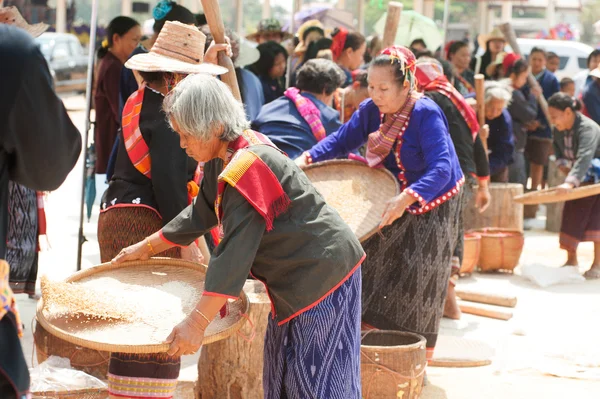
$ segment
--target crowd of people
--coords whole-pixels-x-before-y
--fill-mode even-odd
[[[102,261],[123,262],[158,255],[208,263],[205,291],[196,308],[169,336],[169,353],[136,355],[111,353],[108,378],[110,394],[117,396],[144,395],[175,390],[181,356],[198,351],[206,328],[228,299],[237,297],[248,275],[265,283],[273,305],[265,342],[264,383],[266,398],[291,397],[360,398],[360,330],[381,329],[417,332],[427,339],[427,359],[432,357],[442,316],[460,318],[454,288],[463,256],[464,216],[472,202],[483,213],[491,202],[489,182],[520,183],[530,191],[544,188],[551,154],[567,178],[558,189],[565,191],[600,180],[600,49],[590,53],[586,74],[557,81],[558,56],[536,47],[525,58],[505,50],[507,42],[498,28],[477,38],[483,54],[475,57],[468,41],[454,41],[433,52],[421,38],[406,46],[381,47],[381,39],[338,27],[330,31],[317,20],[305,22],[294,35],[284,32],[276,19],[261,20],[256,32],[243,39],[228,31],[228,44],[215,44],[204,19],[174,2],[161,0],[154,10],[154,35],[144,39],[138,21],[121,15],[111,21],[98,55],[94,86],[96,173],[106,176],[108,187],[101,200],[98,235]],[[381,232],[361,244],[336,212],[327,205],[299,167],[335,158],[351,158],[392,172],[403,191],[389,201],[380,225]],[[21,95],[23,111],[8,114],[0,146],[0,184],[23,184],[29,191],[55,188],[73,165],[74,144],[55,139],[56,154],[65,154],[53,179],[43,185],[27,174],[17,136],[49,129],[35,126],[36,118],[23,118],[32,108],[50,112],[58,125],[51,133],[67,137],[73,129],[62,107],[28,102],[33,96]],[[600,278],[600,195],[566,203],[559,243],[568,253],[567,265],[577,265],[577,245],[584,240],[595,242],[595,260],[585,277]],[[35,274],[37,268],[10,257],[11,243],[25,240],[9,237],[20,229],[3,229],[0,257],[11,260],[11,278],[0,281],[10,294],[2,297],[6,313],[16,315],[11,292],[19,292],[25,272]],[[28,79],[17,92],[47,90],[40,94],[51,105],[58,101],[47,87],[47,68],[42,59],[26,64],[42,75],[44,86]],[[232,56],[242,101],[217,77],[228,70],[217,65],[219,51]],[[469,100],[475,96],[475,74],[486,76],[484,126]],[[2,216],[18,193],[2,189],[0,221],[16,220],[14,214]],[[14,53],[13,44],[0,40],[0,50]],[[320,375],[316,380],[303,378],[308,372]],[[546,111],[540,104],[541,97],[549,103]],[[38,222],[27,231],[39,233]]]

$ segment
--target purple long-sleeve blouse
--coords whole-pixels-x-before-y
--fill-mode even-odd
[[[406,130],[396,142],[393,149],[382,164],[398,178],[404,190],[418,200],[409,210],[413,214],[422,214],[438,206],[458,193],[465,180],[448,129],[447,120],[439,107],[430,98],[424,97],[416,102]],[[372,100],[368,99],[364,101],[348,123],[313,147],[309,152],[313,162],[317,162],[332,159],[355,150],[367,142],[369,134],[378,130],[381,123],[381,113]],[[395,154],[400,145],[400,161],[398,164]],[[403,177],[400,171],[404,171]]]

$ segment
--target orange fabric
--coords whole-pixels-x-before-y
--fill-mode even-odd
[[[123,137],[126,150],[131,162],[138,171],[147,177],[151,179],[151,164],[150,149],[145,141],[139,128],[139,122],[144,96],[145,86],[142,86],[139,90],[133,93],[127,101],[123,110],[122,125]]]

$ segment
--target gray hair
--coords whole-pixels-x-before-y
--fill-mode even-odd
[[[198,139],[208,141],[215,130],[222,127],[223,131],[220,140],[231,142],[238,138],[244,130],[248,129],[250,125],[246,118],[243,105],[240,101],[236,100],[228,86],[215,77],[205,74],[194,74],[186,77],[167,95],[163,103],[163,108],[168,118],[176,120],[180,129]]]
[[[511,92],[506,85],[499,82],[495,82],[486,82],[485,87],[485,93],[484,100],[486,104],[493,100],[500,100],[504,102],[505,106],[508,105],[512,97],[512,93]]]

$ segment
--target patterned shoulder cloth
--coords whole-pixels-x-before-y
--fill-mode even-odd
[[[140,115],[144,98],[145,86],[142,86],[128,98],[123,110],[122,123],[123,138],[126,150],[131,162],[138,171],[147,177],[151,179],[151,165],[150,150],[142,135],[139,126]]]
[[[283,94],[294,103],[298,111],[302,117],[310,127],[315,139],[319,142],[326,137],[326,130],[323,125],[321,119],[321,113],[315,104],[309,99],[301,95],[300,90],[294,87],[290,87]]]
[[[389,55],[392,60],[392,65],[396,65],[405,71],[406,80],[406,84],[410,85],[410,89],[406,101],[400,110],[383,121],[383,114],[382,117],[382,122],[378,130],[370,134],[368,138],[366,156],[367,162],[370,167],[376,167],[381,164],[391,151],[395,142],[405,131],[409,123],[412,111],[416,103],[423,95],[416,90],[414,75],[416,60],[414,54],[407,48],[400,46],[393,46],[382,51],[381,55]]]
[[[266,230],[271,231],[276,217],[286,212],[292,202],[283,189],[280,182],[272,171],[261,158],[248,148],[255,145],[267,145],[278,149],[265,135],[247,129],[239,138],[229,144],[227,157],[230,161],[226,164],[218,179],[217,197],[215,203],[215,212],[217,216],[221,239],[224,233],[222,227],[223,213],[222,200],[225,187],[229,185],[237,190],[254,208],[264,219],[266,223]]]

